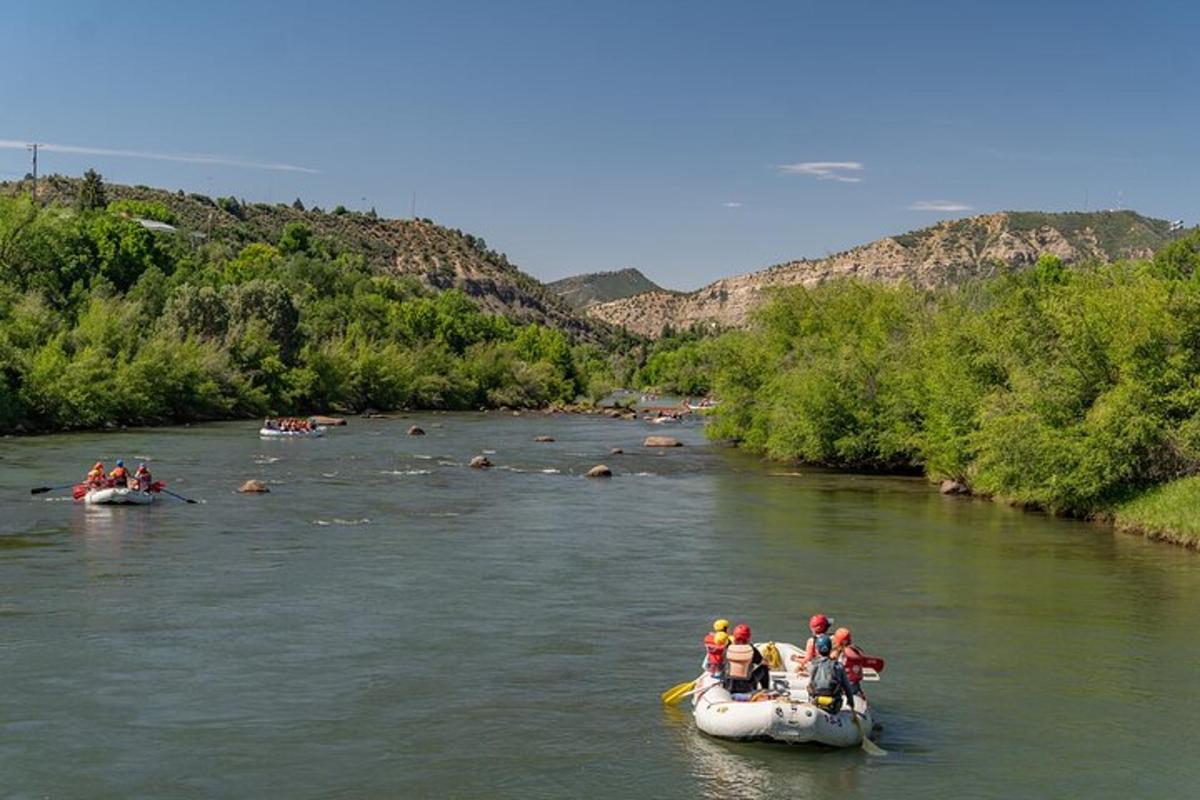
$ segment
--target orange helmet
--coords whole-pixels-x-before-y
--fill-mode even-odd
[[[846,645],[852,643],[851,632],[847,627],[840,627],[834,633],[832,638],[834,645]]]
[[[96,462],[93,467],[93,469],[103,469],[104,466],[102,462]]]

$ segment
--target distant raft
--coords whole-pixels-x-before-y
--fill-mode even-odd
[[[85,503],[91,505],[149,505],[156,501],[157,493],[122,487],[120,488],[114,487],[89,490],[82,498]]]
[[[837,747],[862,746],[863,736],[870,736],[874,723],[867,702],[861,695],[854,698],[855,709],[844,708],[834,715],[809,702],[806,676],[798,676],[786,667],[791,664],[790,655],[804,651],[792,644],[776,643],[783,669],[771,673],[772,686],[780,691],[777,696],[755,701],[735,701],[717,678],[706,673],[697,679],[693,712],[697,727],[707,735],[736,740],[764,740],[795,744],[814,743]],[[759,645],[761,651],[767,646]]]
[[[323,426],[315,426],[309,429],[297,430],[285,430],[265,426],[259,429],[259,436],[263,438],[314,438],[323,436],[325,429]]]

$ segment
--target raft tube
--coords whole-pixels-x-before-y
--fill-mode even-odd
[[[263,427],[259,431],[259,436],[265,438],[312,438],[319,437],[324,435],[324,427],[319,426],[303,431],[287,431]]]
[[[758,701],[735,701],[721,685],[719,680],[706,673],[697,679],[697,690],[693,697],[693,711],[696,724],[701,731],[715,737],[736,740],[763,740],[795,744],[815,743],[835,747],[861,746],[863,736],[871,733],[874,725],[869,706],[861,695],[854,698],[854,711],[844,707],[836,714],[831,714],[809,702],[806,676],[797,676],[790,655],[804,652],[792,644],[776,643],[784,668],[771,673],[772,687],[781,689],[777,697]]]
[[[89,491],[83,498],[85,503],[95,505],[149,505],[156,501],[156,494],[151,492],[144,492],[134,489],[113,487]]]

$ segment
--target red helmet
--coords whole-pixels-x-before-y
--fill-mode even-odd
[[[748,643],[751,638],[751,629],[746,623],[740,623],[735,626],[732,633],[734,642],[737,643]]]
[[[818,634],[827,632],[830,626],[830,621],[828,617],[823,614],[818,614],[810,617],[810,629],[814,634]]]

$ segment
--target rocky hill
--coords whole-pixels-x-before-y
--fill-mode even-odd
[[[277,242],[287,223],[301,221],[337,252],[358,253],[381,272],[413,276],[434,289],[460,288],[485,311],[557,327],[585,340],[602,338],[607,327],[601,322],[582,316],[540,282],[513,266],[504,254],[489,249],[483,239],[421,219],[385,219],[369,213],[335,210],[303,209],[287,204],[246,203],[234,198],[212,198],[199,194],[106,183],[104,187],[108,201],[127,199],[157,202],[168,207],[180,232],[199,241],[224,242],[236,248],[255,241]],[[38,191],[43,202],[73,203],[78,194],[80,180],[54,175],[39,180]],[[0,192],[29,192],[29,180],[0,184]]]
[[[581,309],[597,303],[608,302],[648,292],[660,292],[664,290],[646,277],[636,268],[626,268],[620,270],[590,273],[570,277],[547,283],[546,287],[576,309]]]
[[[890,237],[825,258],[793,261],[748,274],[722,279],[691,293],[650,292],[588,307],[588,315],[643,335],[657,336],[668,326],[678,329],[699,325],[725,328],[746,325],[752,311],[764,302],[769,288],[799,284],[808,285],[848,277],[897,283],[905,282],[928,288],[954,284],[1032,265],[1042,253],[1051,253],[1070,263],[1145,257],[1173,237],[1168,221],[1148,218],[1130,211],[1079,213],[1003,212],[944,222],[910,233]]]

